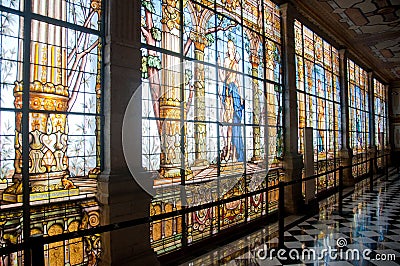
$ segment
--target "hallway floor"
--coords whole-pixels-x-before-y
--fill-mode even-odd
[[[183,265],[400,265],[400,182],[396,174],[391,176],[387,182],[380,179],[375,187],[376,193],[367,193],[368,182],[364,181],[356,185],[354,193],[344,199],[342,217],[337,212],[337,194],[321,202],[319,213],[294,226],[285,232],[285,249],[279,251],[276,233],[276,223],[243,238],[214,250],[210,250],[207,254],[191,260]]]

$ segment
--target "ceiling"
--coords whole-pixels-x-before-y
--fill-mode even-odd
[[[351,55],[365,67],[375,70],[377,75],[383,82],[390,83],[400,79],[400,0],[296,0],[293,1],[299,12],[333,39],[340,45],[349,49]]]

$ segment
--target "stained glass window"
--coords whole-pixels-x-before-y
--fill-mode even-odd
[[[338,153],[341,147],[341,141],[340,134],[341,128],[340,121],[341,117],[340,108],[339,61],[338,50],[300,22],[296,20],[295,25],[296,76],[297,81],[296,86],[298,94],[299,120],[299,152],[304,154],[304,131],[305,127],[309,127],[313,129],[313,142],[315,173],[322,173],[333,169],[339,165],[339,158]],[[320,177],[317,181],[317,186],[316,193],[331,187],[335,184],[335,177],[333,173],[329,175]]]
[[[142,165],[153,177],[156,194],[150,207],[151,215],[165,213],[187,206],[193,206],[241,195],[274,184],[279,177],[280,159],[283,150],[282,131],[282,82],[280,20],[279,9],[273,2],[256,0],[246,2],[240,1],[208,0],[200,1],[196,0],[182,1],[142,0],[142,148]],[[276,192],[267,195],[261,192],[255,196],[205,209],[183,216],[153,222],[151,226],[151,243],[157,253],[164,253],[195,242],[229,227],[265,215],[268,209],[275,210]]]
[[[386,87],[380,82],[376,79],[374,79],[374,99],[375,121],[375,144],[377,148],[378,155],[382,155],[385,149],[388,145],[388,134],[387,129],[388,131],[387,120],[388,119],[387,112],[387,94]],[[382,167],[384,161],[380,158],[378,158],[378,167]]]
[[[350,137],[350,146],[353,150],[353,164],[367,160],[367,150],[370,144],[369,135],[369,104],[368,81],[368,77],[367,72],[351,60],[347,61],[348,70],[349,112],[349,119],[350,125],[349,129]],[[368,169],[367,164],[360,164],[360,165],[353,167],[353,176],[356,177],[365,174]]]
[[[99,224],[99,208],[95,199],[96,187],[96,178],[101,166],[101,99],[102,91],[101,74],[102,28],[101,19],[102,13],[101,0],[84,0],[80,1],[58,0],[31,0],[31,6],[24,6],[24,0],[0,1],[0,144],[1,148],[0,165],[0,186],[2,198],[0,215],[2,221],[0,246],[22,242],[32,235],[41,234],[48,236],[94,227]],[[98,260],[100,249],[99,237],[84,239],[80,238],[46,245],[45,250],[46,265],[80,265]],[[23,265],[23,251],[1,257],[0,265]],[[30,198],[30,206],[22,205],[23,193]],[[25,181],[29,182],[30,191],[23,191],[22,186]],[[30,212],[30,222],[23,219],[23,212]],[[24,173],[23,169],[29,169],[29,176]],[[30,161],[22,161],[26,154]]]

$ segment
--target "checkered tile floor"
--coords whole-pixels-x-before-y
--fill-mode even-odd
[[[318,261],[311,260],[291,259],[279,259],[275,258],[271,261],[265,260],[254,260],[260,265],[289,265],[293,264],[310,265],[400,265],[400,181],[396,181],[390,184],[388,183],[382,183],[378,193],[368,193],[364,191],[363,194],[357,197],[349,197],[343,200],[343,217],[332,212],[332,208],[323,208],[320,213],[302,223],[301,223],[285,232],[285,246],[287,250],[296,249],[301,255],[303,249],[311,249],[315,251],[318,256]],[[334,259],[327,254],[321,255],[323,249],[328,247],[339,249],[335,253],[338,257]],[[351,260],[357,256],[351,256],[349,249],[359,251],[360,256],[360,260]],[[388,254],[393,254],[396,258],[389,261],[379,261],[376,259],[383,259]],[[268,242],[270,249],[277,247],[277,239],[275,238]],[[362,252],[366,252],[367,258],[363,258]],[[344,241],[340,243],[336,241]]]
[[[278,238],[269,239],[263,244],[258,241],[251,243],[252,237],[247,237],[248,243],[242,244],[243,240],[238,240],[238,246],[235,252],[235,243],[229,244],[230,248],[222,246],[220,251],[213,251],[212,259],[209,255],[206,260],[197,259],[185,265],[312,265],[400,265],[400,180],[390,182],[380,182],[376,193],[369,193],[364,190],[359,191],[344,199],[342,217],[335,212],[337,208],[334,197],[327,200],[325,206],[320,207],[319,213],[285,232],[285,252],[282,257],[277,257],[278,243]],[[301,258],[290,258],[289,254],[301,254],[306,249],[316,252],[315,259]],[[331,257],[325,250],[329,247],[339,250],[330,253],[338,257]],[[270,256],[272,249],[277,249]],[[377,260],[386,258],[388,261]],[[224,253],[223,259],[219,254]],[[267,249],[267,253],[260,252]],[[362,257],[364,253],[367,258]],[[359,259],[356,258],[359,253]],[[267,258],[263,259],[266,254]]]

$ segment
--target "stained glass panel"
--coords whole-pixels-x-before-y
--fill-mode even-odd
[[[272,40],[278,43],[281,43],[281,27],[280,18],[279,7],[273,2],[269,0],[265,0],[261,2],[265,3],[264,4],[264,32],[267,37]]]
[[[64,0],[32,0],[32,13],[40,15],[59,20],[68,22],[77,25],[98,30],[99,30],[100,21],[99,20],[98,13],[101,9],[101,0],[86,1]],[[82,38],[79,42],[86,42]]]
[[[364,161],[367,159],[367,151],[369,144],[369,106],[368,83],[368,77],[366,71],[352,61],[352,60],[348,60],[348,71],[349,83],[348,87],[349,93],[349,102],[350,142],[350,146],[353,150],[354,157],[352,162],[356,163]],[[360,165],[353,167],[353,176],[357,177],[361,175],[366,174],[368,169],[367,164],[360,164]]]
[[[303,38],[302,25],[299,21],[295,20],[295,29],[294,27],[295,33],[295,48],[296,54],[301,55],[303,54]]]
[[[299,117],[299,152],[304,154],[304,128],[309,127],[313,128],[314,165],[315,173],[322,173],[334,169],[335,165],[339,162],[340,132],[340,91],[340,87],[338,81],[338,65],[331,62],[338,62],[338,52],[330,44],[300,22],[295,20],[296,67],[296,75],[298,95]],[[331,187],[335,184],[335,175],[321,176],[317,181],[316,194]],[[304,50],[302,44],[304,40]]]
[[[2,0],[1,3],[1,5],[8,8],[15,9],[22,11],[23,11],[24,1],[22,0]]]
[[[32,0],[32,8],[23,11],[23,1],[1,1],[0,8],[16,9],[20,11],[1,12],[0,54],[0,144],[1,148],[0,165],[0,187],[2,198],[0,215],[3,221],[1,246],[25,241],[32,235],[41,234],[48,236],[99,226],[99,207],[95,198],[97,178],[101,168],[101,122],[102,108],[101,104],[102,38],[101,24],[102,4],[100,0],[71,1],[65,0]],[[89,262],[96,263],[101,251],[99,236],[93,236],[90,240],[79,238],[51,244],[45,246],[46,265],[81,265]],[[30,224],[23,220],[22,199],[25,192],[30,195]],[[23,251],[2,257],[9,265],[23,265]],[[22,191],[22,182],[28,178],[30,191]],[[29,94],[29,104],[24,105],[22,94]],[[23,148],[22,141],[26,135],[31,143]],[[29,153],[29,163],[21,161],[25,152]],[[23,174],[23,165],[29,166],[29,177]],[[22,74],[25,67],[29,67],[29,79]],[[30,226],[30,234],[24,236],[22,229]],[[29,58],[24,58],[23,47],[29,49]],[[30,30],[23,30],[23,25],[29,25]],[[25,122],[29,127],[22,127]]]
[[[0,164],[1,185],[2,191],[12,183],[12,178],[14,174],[15,168],[16,153],[15,152],[15,123],[16,109],[21,107],[23,105],[14,106],[14,83],[20,75],[20,70],[17,68],[20,60],[19,56],[22,52],[22,46],[23,42],[20,35],[23,25],[23,19],[17,15],[5,12],[0,13],[1,19],[0,52],[0,62],[1,64],[0,79],[0,145],[1,149]]]
[[[282,70],[280,36],[280,19],[278,7],[272,1],[220,1],[184,1],[181,7],[177,1],[142,0],[141,27],[142,39],[142,166],[154,178],[153,187],[156,192],[151,208],[153,214],[169,212],[166,204],[178,202],[192,206],[243,195],[249,190],[256,191],[272,183],[267,180],[268,169],[280,167],[283,150],[282,113]],[[165,253],[210,236],[226,228],[266,214],[268,199],[276,197],[259,193],[258,195],[204,209],[181,217],[185,219],[186,227],[175,231],[167,237],[161,233],[167,229],[166,220],[152,222],[152,246],[157,253]],[[171,19],[182,16],[183,21]],[[167,193],[164,186],[170,187]]]
[[[167,252],[181,247],[182,243],[182,224],[183,216],[175,216],[170,218],[159,221],[155,221],[150,224],[150,242],[154,248],[156,253]],[[154,198],[150,206],[150,215],[154,215],[166,213],[177,210],[181,209],[181,204],[179,187],[178,189],[173,187],[164,189],[160,187],[157,192],[158,195],[162,195],[162,198],[158,197]]]
[[[377,148],[378,156],[384,154],[385,150],[388,145],[388,133],[387,118],[388,120],[387,111],[387,95],[386,86],[384,85],[376,79],[373,80],[374,88],[374,99],[375,121],[375,144]],[[378,166],[381,167],[383,166],[383,162],[382,158],[378,158]]]

